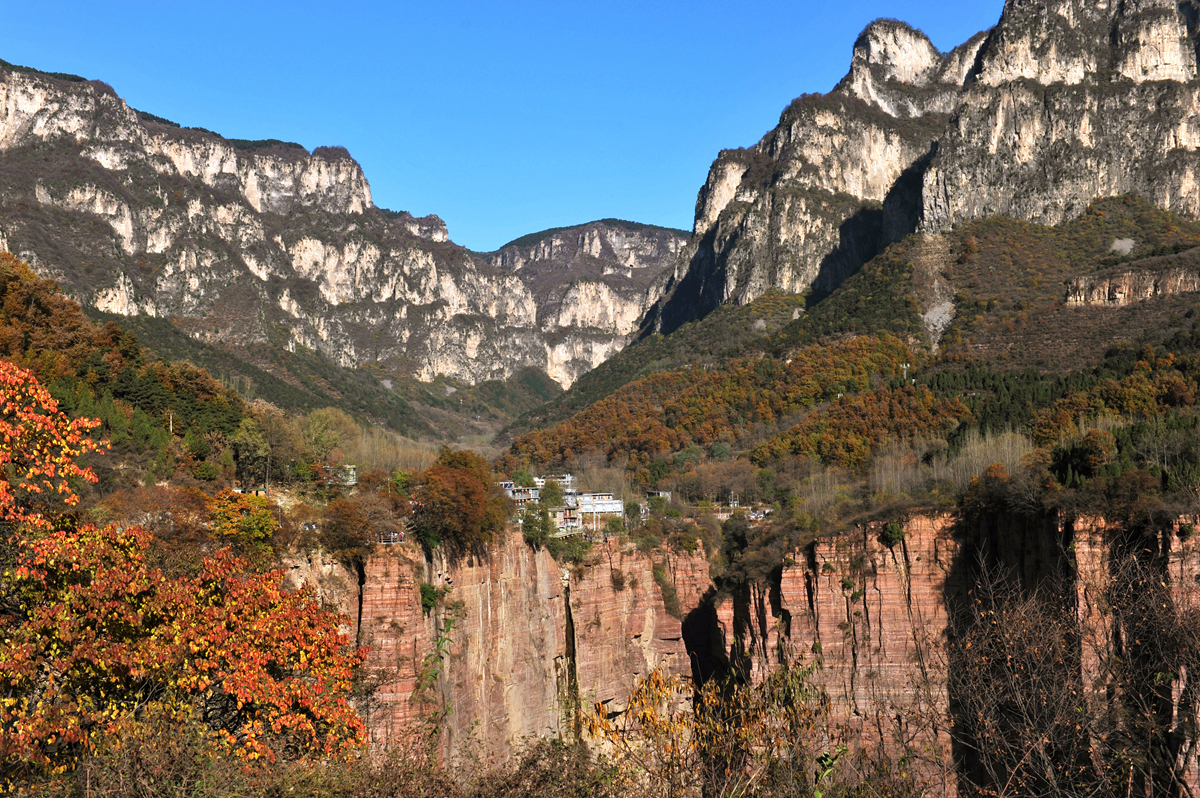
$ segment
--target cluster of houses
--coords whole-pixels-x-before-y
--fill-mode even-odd
[[[529,503],[539,503],[546,483],[551,480],[559,485],[563,497],[561,506],[547,508],[555,527],[562,533],[574,533],[587,531],[600,532],[609,518],[623,518],[625,510],[622,500],[611,493],[581,493],[576,489],[574,475],[563,474],[534,478],[534,487],[522,487],[511,481],[504,481],[499,483],[520,513]]]
[[[607,521],[613,518],[624,519],[626,507],[622,499],[605,492],[578,492],[574,477],[571,473],[534,478],[534,486],[519,486],[513,481],[502,481],[497,484],[512,501],[519,515],[530,503],[539,504],[547,482],[555,482],[561,490],[562,505],[546,508],[560,536],[581,534],[590,536],[603,534]],[[740,508],[738,499],[734,497],[727,505],[718,505],[712,508],[714,517],[720,521],[728,520],[735,512],[745,512],[751,521],[761,521],[771,513],[771,509]],[[403,527],[376,534],[376,542],[383,544],[401,543],[406,539]],[[668,491],[648,491],[647,498],[671,502],[672,494]],[[340,472],[339,477],[357,481],[353,465]],[[638,503],[642,520],[650,513],[646,503]],[[309,522],[303,526],[305,531],[315,532],[318,527],[317,522]],[[239,493],[265,493],[264,489],[235,489]]]

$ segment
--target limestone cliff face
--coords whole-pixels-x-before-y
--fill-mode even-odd
[[[1200,291],[1200,273],[1189,270],[1173,270],[1165,272],[1129,271],[1085,276],[1072,281],[1068,287],[1066,304],[1075,306],[1090,305],[1122,306],[1141,300],[1158,296],[1182,293],[1192,293]]]
[[[536,325],[547,341],[546,372],[562,384],[569,384],[577,376],[620,351],[628,337],[636,333],[646,312],[660,299],[665,288],[664,274],[672,269],[689,239],[687,233],[616,220],[605,220],[524,237],[487,256],[487,263],[501,275],[515,275],[536,299]]]
[[[755,586],[745,594],[718,598],[705,635],[694,631],[693,649],[703,637],[709,671],[716,673],[733,666],[757,680],[785,656],[803,662],[822,662],[813,679],[826,690],[830,701],[830,732],[852,744],[869,739],[888,741],[897,733],[937,753],[947,765],[951,760],[947,702],[945,642],[948,592],[953,592],[959,544],[952,536],[949,517],[918,517],[907,523],[903,542],[893,548],[882,544],[875,524],[836,539],[822,539],[784,565],[778,584]],[[953,794],[954,776],[949,767],[944,774],[944,792]],[[896,729],[896,718],[902,718],[907,728]]]
[[[880,21],[867,28],[855,43],[850,73],[830,95],[804,95],[783,112],[778,126],[751,149],[722,151],[697,199],[693,244],[650,323],[668,330],[725,302],[747,303],[773,288],[792,293],[831,290],[889,243],[915,228],[920,168],[930,155],[959,89],[974,41],[944,58],[923,34],[897,22]]]
[[[484,756],[508,756],[523,738],[574,734],[573,708],[580,701],[601,703],[619,712],[635,680],[655,668],[706,678],[741,662],[756,679],[786,656],[824,661],[816,679],[829,693],[833,731],[844,735],[890,734],[894,717],[946,718],[945,631],[959,545],[951,535],[947,516],[911,520],[902,544],[890,549],[879,542],[874,526],[847,537],[822,540],[784,567],[778,583],[752,586],[744,595],[718,596],[704,556],[657,552],[652,557],[610,542],[582,569],[564,570],[543,551],[534,553],[515,533],[480,560],[427,562],[418,549],[402,545],[377,547],[360,574],[316,556],[288,562],[292,584],[317,584],[323,598],[350,618],[349,632],[370,649],[364,673],[372,695],[363,709],[374,745],[383,748],[403,743],[427,714],[444,708],[447,755],[471,749]],[[677,592],[682,621],[667,612],[652,568],[657,559]],[[420,582],[452,588],[443,603],[426,616],[421,607]],[[928,742],[949,753],[944,723]]]
[[[1071,280],[1067,285],[1064,302],[1068,306],[1125,306],[1142,300],[1179,294],[1200,292],[1200,250],[1193,249],[1179,253],[1142,259]]]
[[[871,524],[835,539],[821,539],[787,563],[777,581],[719,599],[685,620],[689,652],[713,674],[733,668],[756,679],[786,656],[822,664],[813,677],[828,693],[830,734],[852,746],[872,739],[890,746],[901,740],[924,752],[925,761],[937,764],[941,795],[957,794],[956,754],[951,738],[955,707],[952,654],[948,650],[953,618],[971,603],[981,560],[996,565],[1025,590],[1052,585],[1072,587],[1080,629],[1087,636],[1078,660],[1064,665],[1075,670],[1098,708],[1115,700],[1096,657],[1113,649],[1111,635],[1122,634],[1104,592],[1111,586],[1114,551],[1111,530],[1102,519],[1080,519],[1070,524],[1051,516],[1038,520],[989,517],[973,530],[949,516],[924,516],[906,522],[903,540],[891,547],[881,542],[879,524]],[[1168,528],[1157,541],[1161,584],[1184,607],[1194,607],[1200,571],[1200,547],[1195,540],[1181,540]],[[1189,723],[1190,674],[1165,664],[1161,673],[1171,679],[1167,717]],[[1178,769],[1189,785],[1200,784],[1200,764],[1193,749],[1180,751]]]
[[[667,330],[723,302],[748,302],[772,287],[787,291],[829,291],[887,244],[915,230],[944,231],[959,222],[999,214],[1053,225],[1077,214],[1094,198],[1134,192],[1185,216],[1200,213],[1200,82],[1197,78],[1198,6],[1166,0],[1118,3],[1109,0],[1009,0],[997,25],[944,56],[919,32],[895,21],[872,22],[855,43],[848,74],[829,95],[800,97],[783,113],[779,125],[751,149],[722,152],[696,202],[696,239],[648,323]]]
[[[383,748],[403,743],[427,714],[445,708],[446,754],[452,756],[470,747],[479,755],[505,757],[528,736],[572,736],[576,702],[600,702],[617,713],[636,679],[655,668],[706,678],[741,662],[757,678],[785,656],[824,661],[816,679],[830,694],[832,731],[849,736],[890,734],[895,715],[934,720],[938,732],[926,742],[948,755],[945,649],[948,592],[953,594],[958,548],[946,516],[909,521],[903,543],[891,549],[880,543],[874,526],[843,538],[822,540],[785,566],[777,583],[754,586],[744,595],[718,596],[703,556],[657,552],[651,557],[612,542],[581,569],[563,569],[544,552],[533,552],[516,533],[493,549],[485,560],[427,562],[417,549],[401,545],[377,547],[360,575],[317,557],[290,562],[293,583],[316,583],[325,599],[351,617],[350,631],[370,649],[364,675],[373,695],[363,708],[374,745]],[[677,593],[682,621],[667,613],[652,570],[657,559]],[[444,603],[425,616],[421,606],[420,582],[452,588]]]
[[[544,370],[565,386],[623,347],[647,307],[659,298],[649,287],[671,263],[686,237],[656,228],[594,226],[578,235],[591,269],[575,274],[570,260],[558,281],[533,279],[507,260],[540,263],[547,259],[514,248],[489,259],[449,243],[446,225],[434,215],[423,219],[374,208],[367,177],[344,149],[324,146],[313,151],[281,142],[237,142],[197,129],[185,129],[131,109],[104,84],[61,80],[37,73],[0,70],[0,239],[43,274],[56,278],[75,299],[113,313],[170,316],[192,334],[211,342],[238,345],[262,343],[320,351],[345,367],[371,363],[430,379],[440,374],[472,382],[509,376],[529,366]]]

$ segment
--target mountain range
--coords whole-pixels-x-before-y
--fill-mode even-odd
[[[771,290],[823,298],[888,246],[917,231],[938,232],[993,214],[1052,225],[1078,215],[1094,198],[1136,193],[1162,208],[1191,216],[1200,210],[1195,154],[1200,144],[1200,84],[1197,80],[1196,9],[1188,2],[1097,3],[1058,0],[1007,4],[998,24],[948,53],[940,53],[923,33],[893,19],[874,22],[855,41],[848,74],[829,94],[798,97],[756,146],[720,152],[698,197],[692,234],[610,219],[526,236],[488,254],[474,253],[453,244],[442,220],[375,208],[363,170],[343,148],[320,147],[310,152],[286,141],[234,141],[132,109],[102,82],[0,64],[0,242],[85,305],[108,313],[164,317],[193,339],[240,351],[245,358],[288,380],[288,372],[261,351],[313,352],[343,367],[376,366],[381,380],[406,376],[427,382],[442,377],[468,384],[509,378],[530,367],[566,388],[638,337],[673,330],[723,304],[749,302]],[[953,313],[952,298],[934,284],[919,311],[945,321]]]

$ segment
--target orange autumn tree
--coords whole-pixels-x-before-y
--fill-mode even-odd
[[[255,573],[248,563],[226,550],[205,560],[198,575],[170,578],[151,566],[146,557],[153,537],[142,529],[75,524],[67,513],[51,514],[44,497],[53,493],[67,508],[77,502],[70,480],[96,478],[74,458],[98,447],[84,436],[94,423],[68,420],[30,372],[0,360],[0,486],[0,517],[7,527],[0,551],[0,734],[0,782],[9,783],[71,769],[98,746],[111,741],[144,715],[169,715],[204,731],[232,754],[251,759],[328,757],[344,754],[365,742],[364,726],[348,702],[354,669],[363,657],[338,630],[340,617],[319,607],[309,591],[285,591],[281,572]]]
[[[92,471],[77,464],[78,457],[106,446],[92,440],[87,435],[101,423],[90,419],[67,420],[58,410],[56,403],[29,372],[6,361],[0,361],[0,522],[10,529],[20,525],[31,531],[48,529],[62,512],[79,502],[71,484],[71,480],[96,481]]]

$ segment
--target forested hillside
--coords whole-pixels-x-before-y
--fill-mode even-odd
[[[714,314],[661,340],[651,337],[632,347],[589,377],[611,379],[614,391],[566,421],[519,435],[501,462],[505,467],[566,468],[599,457],[644,489],[674,490],[695,499],[742,493],[800,508],[813,467],[835,470],[837,482],[860,485],[842,515],[902,498],[876,489],[881,463],[907,458],[913,475],[902,501],[938,505],[948,495],[927,482],[970,442],[1016,432],[1057,462],[1067,462],[1073,442],[1097,425],[1113,431],[1112,470],[1145,467],[1128,438],[1139,419],[1163,419],[1174,437],[1189,423],[1197,389],[1196,298],[1179,278],[1146,296],[1088,304],[1067,302],[1074,283],[1117,270],[1130,275],[1195,272],[1189,249],[1200,244],[1200,226],[1131,196],[1097,201],[1080,217],[1053,228],[1001,219],[981,220],[949,233],[931,272],[928,241],[917,235],[889,248],[826,298],[809,298],[809,306],[783,327],[743,339],[731,337],[725,350],[693,348],[696,341],[719,340],[732,311]],[[946,324],[933,339],[923,316],[938,299],[933,281],[954,303]],[[555,404],[569,408],[597,390],[583,380]],[[637,364],[652,362],[649,352],[664,352],[667,370],[638,377]],[[1165,463],[1151,464],[1166,489],[1170,477]],[[1195,465],[1187,455],[1175,471],[1188,472]],[[1068,483],[1084,479],[1073,465]],[[755,303],[739,311],[754,314]]]

